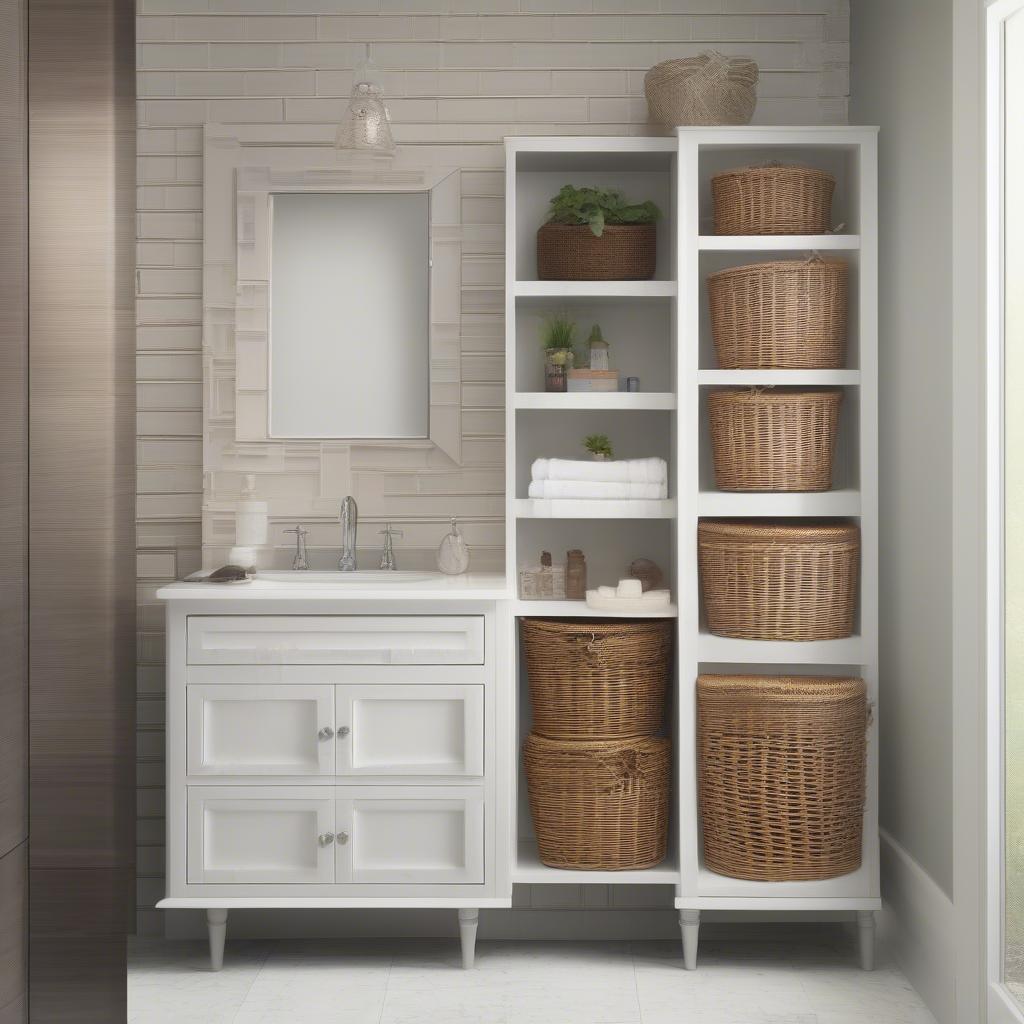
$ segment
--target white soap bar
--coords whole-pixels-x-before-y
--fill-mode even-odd
[[[616,588],[609,586],[602,586],[604,585],[598,587],[597,592],[602,597],[607,597],[611,598],[616,596]]]
[[[616,590],[616,596],[626,598],[641,598],[642,594],[642,585],[639,579],[630,578],[620,580]]]

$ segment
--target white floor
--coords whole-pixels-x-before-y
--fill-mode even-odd
[[[456,940],[326,940],[259,942],[229,941],[222,973],[209,971],[204,943],[146,940],[133,943],[129,967],[129,1024],[495,1024],[935,1024],[933,1019],[901,973],[882,955],[874,973],[860,972],[848,941],[819,941],[809,942],[744,942],[702,941],[698,971],[683,971],[678,942],[479,942],[475,970],[462,971]]]

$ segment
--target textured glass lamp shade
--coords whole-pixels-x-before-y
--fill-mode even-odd
[[[390,153],[394,151],[395,146],[390,127],[390,120],[380,87],[371,81],[356,81],[347,109],[337,132],[336,148]]]

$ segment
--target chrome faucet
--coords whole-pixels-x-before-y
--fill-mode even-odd
[[[358,518],[358,511],[355,499],[350,494],[342,501],[340,511],[340,520],[342,532],[342,542],[341,555],[338,565],[339,570],[343,572],[351,572],[356,571],[356,549]]]
[[[404,536],[403,531],[393,529],[390,523],[387,523],[385,529],[379,532],[384,536],[384,546],[382,556],[379,567],[381,570],[392,571],[396,570],[396,565],[393,547],[393,536]]]
[[[293,571],[305,571],[309,568],[308,564],[305,537],[309,534],[299,523],[294,528],[282,530],[286,534],[296,534],[296,551],[293,560],[292,567]]]

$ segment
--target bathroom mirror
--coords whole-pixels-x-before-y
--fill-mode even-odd
[[[283,438],[427,438],[429,434],[429,198],[427,192],[380,193],[277,193],[271,196],[270,352],[269,436]]]

